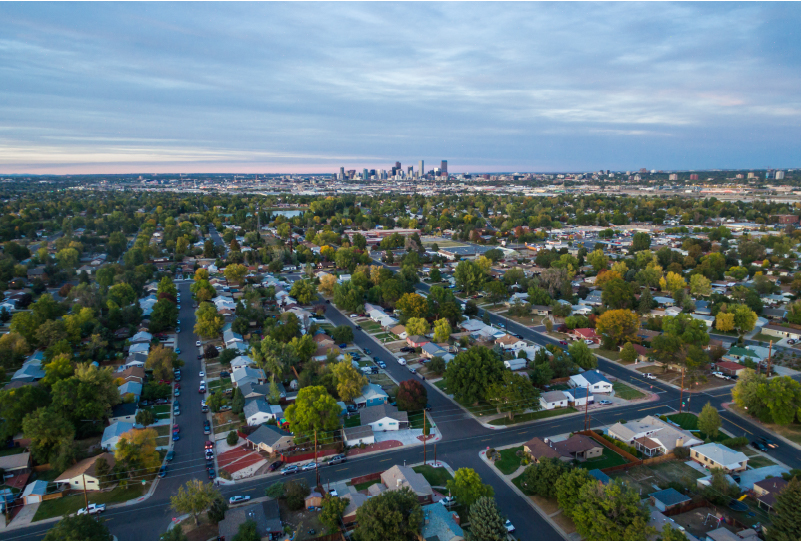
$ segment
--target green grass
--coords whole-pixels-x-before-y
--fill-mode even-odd
[[[347,428],[356,427],[361,426],[360,415],[353,415],[351,416],[344,416],[344,427]]]
[[[361,491],[365,490],[371,486],[375,484],[378,484],[382,482],[380,478],[370,481],[369,481],[355,485],[353,485],[354,487],[357,491]]]
[[[748,462],[748,466],[754,468],[758,468],[777,465],[776,463],[769,458],[762,455],[757,456],[749,457]]]
[[[0,457],[4,456],[8,456],[18,454],[24,452],[25,448],[23,447],[14,447],[16,448],[4,449],[0,452]]]
[[[437,468],[427,465],[422,465],[412,468],[416,472],[422,474],[431,486],[442,487],[446,486],[447,481],[454,479],[449,472],[444,468]]]
[[[424,422],[423,419],[423,410],[417,410],[419,411],[407,412],[409,421],[409,425],[411,429],[423,429]],[[429,428],[431,425],[430,418],[426,423]]]
[[[517,456],[517,453],[523,451],[523,446],[507,449],[500,451],[501,458],[494,463],[495,467],[505,475],[509,475],[515,472],[520,467],[521,457]]]
[[[378,323],[371,321],[359,322],[359,324],[363,330],[369,333],[374,333],[382,331],[382,327]]]
[[[597,469],[602,469],[627,463],[626,459],[620,455],[609,449],[605,448],[604,447],[602,456],[587,460],[587,461],[578,463],[578,467],[584,468],[588,470]]]
[[[74,513],[85,506],[85,501],[83,493],[79,492],[57,499],[44,501],[39,506],[33,518],[32,522]],[[144,493],[145,487],[139,483],[131,483],[128,488],[116,488],[110,492],[98,493],[89,493],[89,502],[98,504],[102,503],[109,504],[119,503],[140,497]]]
[[[668,419],[679,425],[682,429],[687,430],[698,430],[698,419],[696,415],[691,413],[681,413],[668,416]]]
[[[632,400],[642,398],[646,395],[634,389],[623,383],[619,382],[613,382],[613,389],[615,392],[615,396],[619,397],[625,400]]]
[[[512,480],[513,484],[519,488],[526,496],[531,496],[535,494],[523,485],[524,472],[519,475]]]
[[[599,348],[596,353],[601,356],[609,359],[613,361],[620,362],[624,362],[620,360],[620,351],[615,351]],[[622,364],[627,364],[626,362]]]
[[[447,387],[446,381],[444,378],[440,380],[433,383],[439,389],[447,394],[449,394]]]
[[[534,420],[539,420],[576,412],[576,408],[571,407],[563,408],[550,410],[546,410],[516,415],[515,416],[513,421],[511,421],[506,417],[501,418],[490,421],[489,424],[497,426],[506,426]]]

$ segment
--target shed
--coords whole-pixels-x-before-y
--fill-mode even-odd
[[[27,485],[22,494],[22,498],[26,506],[27,505],[35,503],[40,503],[43,501],[43,497],[47,494],[47,489],[48,481],[38,480]]]
[[[650,494],[649,497],[651,502],[659,511],[664,512],[680,506],[685,503],[690,501],[692,499],[682,494],[673,488],[669,488]]]

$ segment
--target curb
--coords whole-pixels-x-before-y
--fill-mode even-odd
[[[747,417],[733,409],[730,402],[724,402],[722,405],[725,410],[741,419],[757,424],[764,430],[769,433],[778,440],[782,441],[788,445],[800,450],[801,450],[801,445],[794,442],[779,434],[774,431],[767,428],[762,422],[755,418]]]

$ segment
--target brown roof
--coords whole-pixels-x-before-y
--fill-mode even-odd
[[[530,454],[533,458],[538,459],[543,457],[548,458],[560,458],[566,455],[557,449],[553,448],[540,437],[535,437],[524,444],[524,447],[528,449]]]
[[[82,460],[62,473],[54,482],[66,482],[73,478],[83,474],[95,477],[95,467],[97,460],[101,457],[105,459],[109,467],[112,468],[115,464],[115,459],[113,453],[101,453],[101,454]]]
[[[130,377],[134,377],[144,379],[145,375],[145,368],[136,366],[128,368],[120,373],[119,377],[127,380]]]
[[[332,342],[333,344],[333,339],[327,335],[325,334],[319,333],[321,334],[316,334],[313,338],[314,341],[318,344],[320,344],[324,342]]]
[[[781,492],[789,483],[780,477],[771,477],[755,483],[753,485],[767,492],[769,495],[774,496],[774,502],[775,500],[775,496]],[[766,503],[771,503],[764,498],[768,495],[760,497],[760,499]]]
[[[520,341],[520,339],[519,339],[507,334],[502,337],[495,340],[495,343],[506,345],[512,345]]]
[[[634,440],[639,443],[647,449],[652,450],[661,448],[661,445],[653,440],[647,437],[642,437]]]
[[[390,330],[393,334],[398,335],[402,334],[407,331],[404,325],[397,325],[393,327]]]
[[[555,448],[563,453],[570,454],[578,453],[590,450],[602,446],[594,440],[584,435],[574,435],[566,440],[558,442],[552,442]]]

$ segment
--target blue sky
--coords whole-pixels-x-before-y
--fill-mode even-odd
[[[412,3],[0,3],[0,173],[227,172],[330,172],[340,168],[388,168],[397,160],[406,165],[449,159],[450,171],[572,171],[602,169],[798,168],[801,136],[801,6],[797,3]]]

